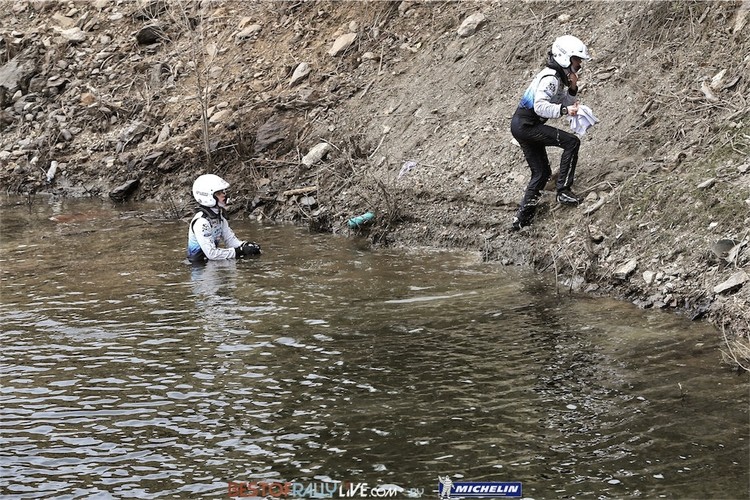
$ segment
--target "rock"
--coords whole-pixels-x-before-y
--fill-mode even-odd
[[[711,178],[697,185],[697,189],[701,189],[702,190],[710,188],[715,184],[716,180],[715,178]]]
[[[157,144],[159,144],[165,142],[170,136],[171,131],[170,128],[169,124],[165,124],[162,128],[157,138],[156,143]]]
[[[341,36],[336,40],[331,48],[328,52],[329,55],[334,57],[340,55],[346,51],[353,43],[357,37],[357,33],[348,33]]]
[[[70,42],[75,43],[83,42],[86,38],[86,33],[77,27],[61,30],[60,33],[66,40]]]
[[[128,199],[137,188],[139,184],[140,180],[138,178],[129,180],[113,189],[109,194],[109,196],[113,201],[118,202],[122,202]]]
[[[298,83],[309,75],[311,69],[308,63],[302,61],[295,69],[291,78],[290,82],[290,86],[293,86]]]
[[[46,179],[48,183],[50,183],[54,180],[59,164],[58,162],[53,160],[52,162],[51,160],[50,166],[47,171],[46,174]]]
[[[466,19],[462,23],[457,32],[460,37],[467,37],[472,35],[483,25],[487,22],[486,17],[481,13],[474,13]]]
[[[647,286],[651,286],[654,282],[657,274],[651,271],[644,271],[642,275],[645,282]]]
[[[86,93],[81,94],[80,101],[81,104],[85,106],[90,106],[90,105],[95,103],[96,101],[96,97],[94,94],[86,92]]]
[[[307,155],[302,158],[302,164],[308,166],[313,165],[323,159],[330,150],[332,146],[328,143],[324,142],[318,144],[309,151]]]
[[[255,153],[264,151],[270,147],[274,143],[284,140],[288,135],[287,125],[278,117],[274,115],[259,128],[256,137],[254,148]]]
[[[317,204],[315,197],[306,195],[307,196],[302,196],[299,201],[300,205],[308,207],[312,207]]]
[[[709,86],[714,90],[719,90],[722,85],[723,80],[726,73],[726,69],[723,69],[711,78]]]
[[[136,39],[139,45],[147,45],[156,43],[163,38],[164,34],[161,28],[157,25],[149,25],[140,29],[136,34]]]
[[[119,142],[116,149],[119,152],[123,151],[126,145],[139,142],[145,133],[148,131],[148,127],[143,122],[137,121],[120,134],[119,138]]]
[[[36,71],[35,65],[33,59],[25,60],[26,53],[17,56],[10,60],[0,68],[0,87],[4,87],[9,94],[15,94],[20,88],[20,83],[24,81],[29,81]]]
[[[614,273],[614,277],[617,279],[623,280],[627,279],[632,272],[636,269],[637,265],[637,258],[632,258],[627,262],[619,267],[617,269]]]
[[[253,24],[248,26],[235,35],[235,38],[239,40],[249,38],[255,35],[261,31],[262,27],[260,24]]]
[[[731,262],[732,259],[729,258],[731,252],[733,257],[736,257],[739,249],[734,248],[742,243],[738,240],[728,239],[722,239],[717,241],[712,245],[711,250],[718,258]]]
[[[209,123],[214,124],[218,123],[222,123],[228,121],[228,118],[232,116],[233,112],[231,109],[223,109],[211,115],[209,119]]]
[[[732,275],[729,279],[715,286],[713,290],[715,294],[727,293],[731,292],[739,288],[746,282],[750,279],[748,275],[744,270],[740,270]]]

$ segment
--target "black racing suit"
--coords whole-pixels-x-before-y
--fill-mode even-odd
[[[580,139],[574,134],[545,124],[548,118],[560,118],[562,107],[576,103],[575,93],[567,87],[568,80],[563,69],[551,60],[545,68],[537,74],[525,92],[511,121],[511,133],[520,145],[531,171],[531,178],[520,204],[516,217],[521,226],[529,225],[534,215],[541,191],[551,176],[551,171],[546,146],[555,146],[564,149],[561,158],[559,174],[556,187],[558,192],[571,187],[573,183],[580,144]]]

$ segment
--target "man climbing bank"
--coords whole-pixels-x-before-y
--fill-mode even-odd
[[[190,262],[197,263],[213,260],[235,259],[245,257],[261,255],[261,247],[255,243],[239,240],[235,235],[222,212],[226,207],[226,190],[230,185],[218,175],[206,174],[198,177],[193,183],[192,192],[193,196],[199,205],[198,210],[189,224],[187,256]],[[222,243],[225,248],[219,248]]]
[[[524,93],[511,122],[511,133],[520,145],[531,172],[531,177],[511,227],[516,231],[531,224],[542,190],[551,176],[551,171],[546,146],[555,146],[563,149],[556,186],[558,203],[577,206],[581,201],[571,190],[574,178],[580,144],[580,139],[572,133],[546,125],[547,120],[567,115],[574,116],[579,113],[579,104],[576,95],[578,91],[578,73],[582,67],[582,61],[590,59],[586,45],[575,36],[565,35],[556,39],[552,45],[545,67],[534,78]]]

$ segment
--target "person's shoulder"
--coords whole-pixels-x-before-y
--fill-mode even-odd
[[[210,221],[206,216],[205,218],[205,214],[200,211],[198,211],[193,217],[191,221],[191,224],[193,224],[210,225]]]

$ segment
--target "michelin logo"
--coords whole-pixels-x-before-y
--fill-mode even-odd
[[[520,498],[522,495],[522,482],[453,482],[449,476],[442,477],[438,475],[439,483],[438,491],[440,500],[448,500],[462,498]]]

